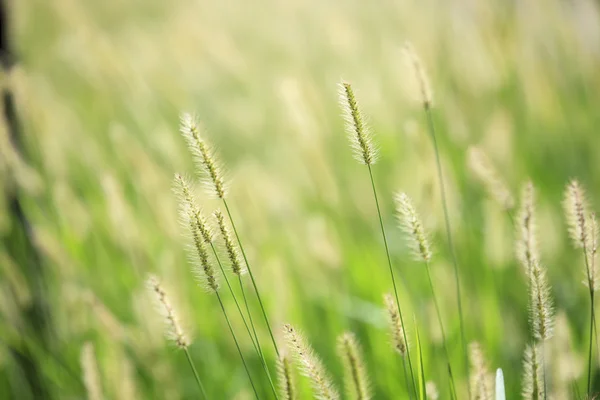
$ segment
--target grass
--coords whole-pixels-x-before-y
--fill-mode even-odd
[[[143,282],[151,272],[177,291],[181,316],[193,339],[188,349],[208,398],[274,398],[267,372],[286,351],[282,327],[287,323],[302,331],[336,387],[342,387],[345,368],[337,354],[336,337],[351,331],[360,347],[373,398],[406,398],[422,395],[427,380],[436,383],[441,398],[449,398],[447,357],[451,365],[458,398],[468,397],[462,340],[480,342],[490,372],[502,367],[506,398],[518,398],[522,392],[525,348],[536,363],[533,375],[546,368],[548,397],[569,398],[597,391],[597,355],[588,336],[594,334],[589,290],[581,283],[588,254],[570,243],[561,205],[566,184],[575,177],[588,191],[589,212],[598,209],[600,178],[597,105],[600,101],[599,57],[595,50],[599,12],[595,3],[582,2],[575,6],[552,0],[541,11],[497,1],[474,5],[439,2],[279,2],[260,0],[251,6],[178,0],[171,2],[89,2],[32,0],[14,3],[14,41],[18,56],[17,69],[2,76],[2,86],[12,88],[22,129],[22,146],[10,146],[4,123],[0,131],[0,178],[6,195],[0,198],[0,397],[30,399],[43,392],[50,398],[85,397],[80,357],[84,343],[93,343],[101,389],[106,398],[198,398],[201,391],[184,355],[164,341],[162,329],[146,299]],[[188,267],[171,187],[174,172],[192,173],[196,168],[177,127],[181,110],[195,111],[226,172],[227,198],[246,259],[256,280],[223,287],[219,294],[256,389],[254,393],[219,305],[195,282]],[[507,212],[470,171],[467,154],[472,145],[485,152],[512,194],[528,179],[536,186],[538,247],[554,302],[555,334],[543,343],[549,358],[541,357],[530,336],[528,278],[514,252],[515,229]],[[352,83],[380,151],[371,182],[351,155],[335,95],[340,75]],[[435,252],[429,268],[445,331],[443,336],[423,262],[412,259],[394,216],[393,195],[399,188],[411,194],[429,232]],[[420,351],[409,373],[414,371],[417,390],[406,388],[402,361],[391,347],[381,295],[392,289],[388,261],[397,280],[398,300],[405,317],[406,334],[414,354],[418,326]],[[439,161],[443,173],[452,246],[448,244],[434,151],[423,111],[419,83],[400,50],[405,39],[413,42],[430,77]],[[207,214],[225,205],[198,190],[193,194]],[[295,375],[297,399],[312,398],[310,381]],[[30,226],[21,224],[11,200],[17,198]],[[379,212],[373,204],[372,186],[377,189]],[[227,260],[227,251],[215,246],[221,261]],[[30,238],[42,266],[37,269]],[[452,247],[459,269],[454,275]],[[383,228],[389,251],[384,255]],[[462,298],[462,325],[457,301]]]

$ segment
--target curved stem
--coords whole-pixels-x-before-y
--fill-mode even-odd
[[[218,292],[215,292],[224,316],[230,331],[241,359],[245,370],[248,376],[251,385],[255,395],[256,399],[259,400],[260,398],[254,384],[249,370],[242,352],[232,326],[228,317],[221,298]]]
[[[249,263],[243,246],[238,233],[236,226],[234,222],[227,202],[225,198],[222,198],[223,203],[227,213],[239,246],[250,276],[252,284],[256,294],[262,313],[264,319],[268,329],[275,352],[279,357],[279,351],[271,328],[264,306],[256,283]]]
[[[406,330],[399,300],[398,292],[393,269],[386,236],[381,213],[377,194],[372,171],[371,165],[367,164],[377,211],[382,235],[391,278],[393,289],[401,323],[403,327],[403,334],[405,343],[407,343],[407,354],[414,392],[417,393],[409,348],[406,336]]]
[[[187,347],[185,347],[184,350],[186,357],[193,372],[195,379],[204,399],[208,399],[208,397],[206,394],[205,390],[201,381],[198,374],[192,359],[190,355]]]

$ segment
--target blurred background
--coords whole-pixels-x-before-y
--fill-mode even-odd
[[[600,8],[594,0],[459,1],[419,0],[370,1],[308,0],[205,1],[199,0],[133,0],[127,1],[28,0],[5,2],[11,51],[1,76],[4,100],[14,103],[0,126],[0,374],[0,398],[86,398],[79,357],[85,342],[93,343],[106,399],[192,399],[199,395],[184,355],[163,339],[163,328],[147,298],[143,280],[153,272],[166,283],[194,340],[190,352],[212,399],[252,399],[247,379],[215,299],[195,284],[186,259],[171,182],[175,171],[194,177],[194,165],[177,128],[180,111],[196,112],[225,166],[230,184],[229,201],[278,340],[283,323],[290,322],[303,331],[341,386],[342,367],[335,352],[335,338],[346,329],[355,332],[361,341],[376,398],[406,398],[400,360],[389,344],[381,294],[392,290],[367,170],[352,158],[337,101],[337,84],[342,78],[352,83],[382,155],[373,169],[406,316],[415,316],[424,343],[425,373],[447,399],[444,354],[423,264],[413,261],[394,216],[393,194],[405,190],[414,200],[432,236],[435,253],[431,271],[441,300],[452,360],[461,393],[467,393],[452,268],[444,227],[433,153],[415,80],[400,48],[411,40],[429,75],[463,293],[467,341],[480,341],[491,370],[503,367],[509,399],[520,394],[523,350],[529,339],[526,281],[515,256],[513,227],[506,211],[485,190],[468,167],[467,148],[476,145],[486,153],[516,197],[527,178],[538,188],[540,246],[556,305],[556,333],[551,342],[550,389],[555,399],[570,398],[573,383],[585,390],[588,300],[581,256],[568,241],[561,205],[565,183],[577,176],[588,189],[592,205],[599,205],[600,97]],[[246,335],[238,335],[264,398],[270,398],[268,384]],[[262,323],[259,332],[271,367],[275,359]],[[211,213],[220,203],[197,191],[204,210]],[[310,397],[305,380],[299,379],[302,399]],[[224,295],[226,306],[234,311],[231,297]],[[233,317],[235,327],[242,333],[241,321]]]

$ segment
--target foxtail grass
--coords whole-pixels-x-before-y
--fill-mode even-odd
[[[386,293],[383,298],[388,321],[390,341],[395,351],[401,356],[406,389],[410,397],[411,387],[406,366],[406,358],[408,351],[408,341],[407,343],[404,327],[401,321],[396,303],[393,295],[389,293]]]
[[[467,151],[467,157],[468,165],[472,172],[481,183],[488,193],[491,198],[493,199],[512,217],[511,211],[515,205],[515,201],[512,193],[508,186],[489,158],[479,147],[471,146]]]
[[[398,294],[398,291],[385,230],[372,170],[372,165],[377,161],[377,150],[372,142],[372,136],[357,102],[354,92],[350,83],[344,82],[339,83],[339,98],[340,104],[346,124],[346,129],[356,160],[367,166],[374,199],[377,211],[381,233],[383,239],[386,256],[400,321],[404,327],[402,312]],[[406,352],[413,388],[416,393],[416,387],[409,348],[407,347]],[[404,340],[406,343],[406,336]]]
[[[347,332],[338,337],[337,343],[338,345],[338,356],[342,359],[344,367],[344,384],[348,398],[358,400],[367,400],[371,399],[370,384],[359,343],[354,334]]]
[[[284,324],[284,333],[287,345],[289,349],[293,354],[296,360],[302,374],[309,379],[313,390],[313,394],[316,399],[323,400],[338,400],[340,397],[338,392],[323,365],[321,359],[317,356],[312,348],[301,334],[295,328],[288,324]]]
[[[471,374],[469,383],[471,396],[475,400],[492,400],[492,386],[489,371],[481,347],[478,342],[472,342],[469,347],[469,356],[471,367]]]
[[[157,308],[166,321],[166,335],[167,339],[172,341],[179,349],[183,350],[185,354],[198,386],[203,398],[208,399],[203,385],[193,361],[189,353],[188,348],[190,344],[189,340],[183,329],[176,312],[169,299],[168,295],[158,279],[154,276],[150,276],[147,281],[148,288],[155,298]]]
[[[435,155],[436,165],[441,199],[444,216],[446,234],[454,270],[456,292],[462,348],[463,348],[464,364],[466,371],[466,375],[469,376],[469,367],[465,334],[464,321],[459,274],[459,269],[457,257],[455,252],[447,202],[445,186],[441,162],[432,110],[433,104],[433,97],[429,80],[420,59],[414,50],[411,44],[407,43],[404,49],[420,87],[422,104],[426,116],[427,124],[431,139]],[[469,393],[469,399],[472,394]]]
[[[565,193],[564,206],[570,235],[575,247],[582,249],[585,265],[585,272],[586,278],[585,283],[588,287],[590,300],[590,322],[589,333],[587,394],[591,396],[592,380],[592,366],[593,342],[595,319],[595,292],[598,288],[598,279],[597,268],[595,260],[598,246],[598,226],[595,214],[589,212],[589,207],[587,203],[585,192],[581,184],[576,180],[572,180],[567,186]]]
[[[235,224],[226,198],[227,190],[224,175],[216,156],[206,140],[201,136],[199,124],[196,117],[185,112],[181,117],[180,130],[186,141],[209,193],[221,200],[226,211],[230,223],[232,227],[250,277],[264,320],[270,335],[273,346],[278,357],[279,352],[267,314],[252,270]]]
[[[524,356],[523,384],[522,395],[524,400],[540,400],[544,398],[545,394],[542,379],[542,355],[539,348],[535,345],[531,345],[526,348]]]
[[[277,365],[278,377],[278,381],[279,393],[282,400],[295,400],[297,396],[296,393],[296,388],[292,368],[290,357],[285,354],[281,354],[278,359]]]
[[[408,195],[404,193],[399,193],[395,198],[399,221],[401,229],[405,232],[407,239],[408,246],[412,249],[415,259],[423,262],[425,267],[441,333],[444,350],[446,358],[452,398],[457,399],[456,386],[452,370],[446,335],[439,305],[430,270],[430,265],[432,254],[431,248],[428,237],[420,217],[415,208],[412,201]]]

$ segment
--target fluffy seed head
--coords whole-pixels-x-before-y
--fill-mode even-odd
[[[92,343],[86,342],[81,350],[80,362],[83,373],[83,381],[86,389],[88,400],[102,400],[103,396],[100,381],[100,375],[98,369],[97,361]]]
[[[197,119],[194,115],[187,113],[183,113],[180,118],[180,130],[194,158],[198,169],[201,171],[204,178],[204,182],[211,193],[217,197],[223,199],[226,195],[226,190],[222,173],[218,162],[208,143],[201,137],[199,124]]]
[[[565,193],[564,206],[566,216],[569,228],[569,233],[576,247],[581,248],[589,248],[588,224],[587,220],[588,208],[584,190],[580,183],[576,180],[572,180],[567,186]]]
[[[401,320],[395,299],[391,294],[384,294],[384,302],[387,312],[391,341],[396,351],[403,357],[407,354],[407,344],[405,340],[405,335]]]
[[[174,180],[174,190],[179,200],[179,210],[180,218],[186,229],[192,224],[196,225],[203,239],[206,243],[210,243],[212,240],[212,233],[203,214],[195,201],[190,188],[191,186],[185,178],[179,174],[176,174]]]
[[[537,345],[527,346],[524,355],[523,386],[522,391],[522,396],[524,400],[539,400],[544,399],[544,387],[542,379],[542,366],[543,364],[542,355],[538,346]]]
[[[430,262],[432,254],[429,243],[428,236],[424,230],[423,225],[410,197],[404,193],[400,193],[395,197],[399,223],[402,229],[407,234],[407,241],[410,247],[417,259],[421,259],[426,262]]]
[[[236,247],[233,242],[231,234],[225,222],[223,214],[220,210],[216,210],[214,213],[215,218],[217,221],[221,235],[223,239],[225,246],[231,265],[232,272],[238,276],[244,274],[246,271],[242,264]]]
[[[363,400],[367,400],[371,398],[369,386],[369,381],[363,360],[361,350],[358,342],[353,333],[347,332],[338,337],[338,356],[342,359],[344,366],[344,381],[347,394],[349,399]]]
[[[372,142],[371,134],[364,117],[360,110],[352,88],[350,84],[342,81],[339,85],[339,100],[343,115],[346,124],[346,128],[355,157],[358,161],[367,165],[371,165],[375,163],[377,159],[377,152]]]
[[[535,215],[535,194],[533,184],[527,181],[522,190],[521,199],[521,203],[518,215],[517,226],[517,241],[516,243],[517,257],[522,264],[528,276],[532,266],[539,261],[537,245]]]
[[[290,357],[282,353],[278,359],[277,365],[278,379],[278,383],[279,395],[281,399],[286,400],[295,400],[296,396],[296,391],[291,362]]]
[[[587,285],[591,286],[594,291],[598,290],[599,285],[598,278],[597,263],[598,241],[598,237],[600,233],[597,218],[596,213],[590,213],[590,247],[588,250],[588,254],[589,270],[588,279],[586,283]]]
[[[432,381],[427,381],[426,384],[426,396],[427,400],[438,400],[439,398],[439,393],[436,384]]]
[[[428,77],[421,61],[410,42],[406,42],[403,48],[403,52],[413,70],[415,78],[417,79],[422,98],[423,106],[427,109],[433,105],[433,97]]]
[[[491,161],[483,151],[477,147],[473,146],[468,149],[467,156],[467,162],[470,169],[475,176],[482,184],[490,196],[506,210],[510,210],[514,208],[515,201],[510,189],[504,180],[498,172]]]
[[[546,340],[552,337],[553,329],[553,304],[549,286],[547,282],[545,269],[536,261],[531,267],[529,275],[529,286],[530,302],[529,306],[530,320],[533,335],[536,340]]]
[[[182,328],[178,317],[164,289],[161,285],[158,279],[154,276],[150,276],[147,280],[148,289],[155,299],[157,308],[159,312],[166,320],[166,336],[168,340],[172,340],[179,348],[184,349],[189,346],[189,342]]]
[[[492,388],[491,377],[481,347],[478,343],[474,342],[469,345],[469,361],[471,365],[470,390],[473,400],[492,400]]]
[[[303,336],[299,333],[289,324],[284,324],[284,333],[288,348],[293,353],[303,375],[307,377],[311,382],[315,398],[319,400],[335,400],[339,399],[339,395],[327,373],[320,358],[315,354],[313,349],[306,341]]]

